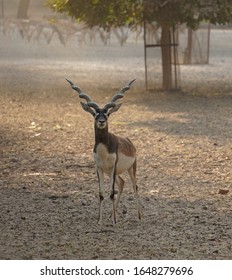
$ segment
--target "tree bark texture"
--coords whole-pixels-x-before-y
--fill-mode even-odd
[[[23,19],[27,19],[28,17],[28,9],[30,4],[30,0],[20,0],[18,9],[17,18]]]
[[[168,91],[169,90],[173,89],[172,76],[172,66],[171,62],[172,62],[171,42],[171,38],[170,27],[166,25],[162,25],[161,28],[162,28],[161,39],[161,45],[162,61],[163,81],[163,86],[162,84],[163,89]]]

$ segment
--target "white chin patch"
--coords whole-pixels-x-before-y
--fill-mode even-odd
[[[100,129],[104,129],[106,127],[106,123],[97,123],[97,127]]]

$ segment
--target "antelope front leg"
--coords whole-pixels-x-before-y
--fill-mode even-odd
[[[112,222],[114,226],[116,223],[116,215],[115,200],[114,196],[115,194],[115,184],[116,172],[115,168],[114,168],[110,177],[110,187],[111,191],[110,198],[112,202]]]
[[[116,198],[115,205],[116,213],[117,211],[117,209],[120,199],[123,189],[124,185],[124,180],[118,175],[116,175],[115,181],[118,186],[118,194]]]
[[[102,206],[104,198],[103,194],[104,192],[104,174],[102,170],[103,169],[98,168],[97,171],[98,178],[99,184],[99,211],[98,224],[101,225],[102,225]]]

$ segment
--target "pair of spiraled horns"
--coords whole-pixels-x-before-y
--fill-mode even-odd
[[[113,96],[109,103],[107,103],[104,107],[104,108],[107,112],[110,108],[114,108],[116,105],[115,101],[116,102],[119,98],[120,99],[124,97],[124,92],[130,89],[130,88],[132,84],[136,79],[134,79],[131,81],[125,86],[117,93]],[[85,93],[77,86],[71,81],[70,80],[66,78],[66,79],[70,84],[73,89],[79,93],[79,97],[86,100],[88,106],[91,107],[96,110],[100,109],[97,103],[92,100],[90,96]]]

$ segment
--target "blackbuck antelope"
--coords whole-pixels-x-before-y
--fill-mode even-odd
[[[99,197],[100,201],[99,210],[99,219],[98,223],[102,225],[102,206],[104,198],[104,172],[110,176],[110,192],[111,190],[110,199],[111,197],[113,211],[112,216],[112,221],[114,225],[116,222],[116,211],[124,185],[124,181],[119,175],[127,171],[129,174],[132,181],[137,205],[138,218],[141,219],[141,215],[138,198],[138,189],[136,183],[136,148],[129,139],[120,137],[108,132],[108,119],[110,115],[118,110],[122,104],[122,103],[117,104],[116,101],[124,97],[124,92],[130,89],[131,84],[136,80],[133,80],[116,94],[112,98],[103,108],[99,108],[98,104],[93,101],[90,96],[85,93],[77,86],[67,79],[74,90],[78,92],[80,98],[86,100],[86,103],[80,102],[83,109],[92,114],[95,120],[94,124],[95,134],[95,143],[93,151],[94,155],[94,159],[96,164],[99,183]],[[115,201],[115,181],[118,186],[118,193]]]

